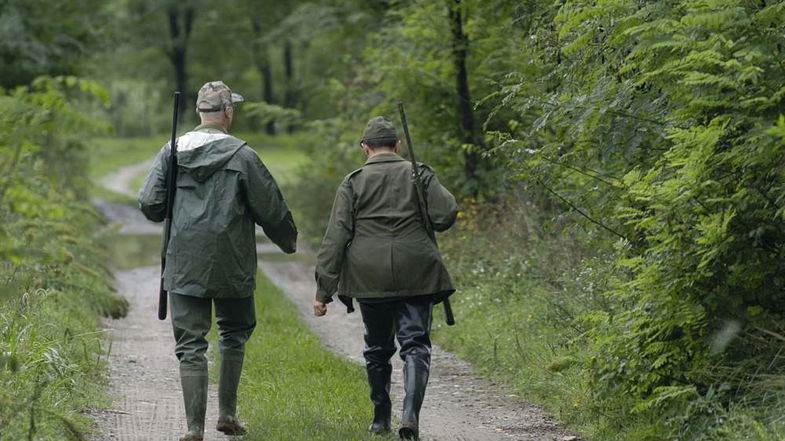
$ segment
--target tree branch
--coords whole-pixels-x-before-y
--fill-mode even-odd
[[[538,178],[534,178],[536,182],[567,205],[589,221],[622,239],[628,240],[628,238],[599,221],[593,218],[572,203],[564,197],[559,194],[552,189],[544,183]]]

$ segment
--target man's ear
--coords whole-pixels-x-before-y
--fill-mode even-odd
[[[231,106],[227,106],[224,110],[225,116],[230,119],[233,117],[233,107]]]

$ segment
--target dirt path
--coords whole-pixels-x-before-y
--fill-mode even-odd
[[[114,401],[113,410],[100,412],[98,416],[100,441],[163,441],[178,440],[185,432],[185,418],[179,379],[178,364],[174,356],[174,341],[169,320],[157,321],[157,296],[160,267],[155,266],[114,272],[118,291],[130,301],[130,312],[126,318],[105,323],[111,343],[110,364],[110,380],[111,394]],[[230,440],[215,430],[217,407],[217,393],[215,385],[211,384],[206,425],[205,440]]]
[[[112,191],[126,195],[136,199],[139,189],[132,189],[131,184],[134,178],[150,170],[153,163],[153,158],[144,162],[121,168],[115,172],[101,178],[99,184]]]
[[[162,321],[157,320],[157,295],[159,287],[160,266],[113,271],[117,292],[127,298],[130,304],[129,314],[121,320],[103,320],[109,341],[110,393],[113,403],[111,409],[94,411],[98,421],[97,435],[92,438],[96,441],[177,441],[186,431],[185,418],[179,379],[178,363],[174,355],[174,343],[170,320]],[[161,225],[148,222],[136,208],[127,205],[94,200],[95,207],[113,224],[120,224],[119,234],[161,234]],[[137,174],[147,172],[150,161],[124,168],[100,180],[106,187],[135,197],[135,192],[127,188]],[[217,417],[217,386],[210,383],[205,441],[215,441],[232,439],[214,430]]]
[[[131,311],[126,319],[107,322],[112,343],[110,362],[112,394],[116,397],[114,410],[99,414],[101,441],[116,440],[174,440],[184,432],[184,418],[170,324],[156,320],[156,297],[159,267],[114,272],[119,292],[127,297],[131,304]],[[431,377],[421,417],[421,431],[424,438],[439,441],[494,441],[498,440],[543,441],[573,440],[537,407],[517,399],[506,388],[476,377],[469,365],[438,347],[434,347]],[[359,312],[347,315],[344,307],[337,302],[332,305],[326,317],[318,319],[311,314],[311,304],[315,290],[312,259],[307,252],[301,261],[278,261],[262,257],[277,253],[277,249],[269,244],[259,244],[260,266],[268,278],[288,295],[300,310],[302,316],[327,348],[362,364],[363,328]],[[112,221],[122,223],[121,233],[160,233],[160,226],[148,222],[133,209],[121,205],[98,202],[99,209]],[[122,169],[101,181],[105,184],[123,182],[127,186],[135,176],[147,170],[149,162]],[[212,430],[217,406],[215,394],[212,389],[208,410],[206,440],[224,439]],[[397,355],[394,359],[393,393],[397,412],[402,394],[401,363]],[[124,193],[133,194],[126,186]]]

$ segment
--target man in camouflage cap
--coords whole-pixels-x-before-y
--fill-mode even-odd
[[[256,255],[255,224],[262,226],[266,235],[286,253],[295,253],[297,231],[290,212],[276,183],[256,153],[243,141],[228,134],[234,115],[234,104],[242,101],[242,96],[233,93],[221,80],[206,83],[199,91],[196,110],[200,117],[201,125],[177,139],[177,190],[174,202],[171,234],[164,273],[164,287],[168,292],[186,414],[188,431],[181,441],[203,441],[208,384],[205,336],[211,327],[211,308],[215,305],[221,357],[219,384],[219,417],[216,429],[230,435],[241,435],[247,432],[236,416],[237,391],[244,358],[244,345],[251,335],[256,324],[253,293],[257,268]],[[158,221],[164,220],[166,201],[166,177],[169,166],[169,144],[160,151],[142,187],[139,199],[141,210],[149,220]]]
[[[213,81],[207,83],[199,90],[197,100],[197,112],[202,113],[210,113],[222,111],[228,108],[232,108],[235,103],[243,102],[244,98],[240,94],[234,93],[221,81]]]
[[[365,328],[365,357],[371,400],[374,405],[374,419],[369,431],[376,433],[389,432],[391,428],[391,403],[389,394],[391,371],[390,359],[396,351],[395,340],[396,334],[404,364],[404,385],[405,393],[399,436],[406,439],[416,439],[419,433],[419,414],[428,380],[431,349],[430,334],[433,304],[449,296],[455,291],[438,249],[424,228],[418,207],[411,163],[397,155],[401,142],[392,123],[384,117],[377,117],[368,121],[360,146],[369,158],[363,167],[347,175],[338,189],[325,235],[318,253],[316,270],[317,290],[314,308],[315,316],[324,316],[335,292],[352,311],[352,298],[358,300]],[[455,223],[458,208],[454,197],[438,180],[433,170],[425,164],[419,164],[425,191],[427,214],[435,231],[444,231]]]

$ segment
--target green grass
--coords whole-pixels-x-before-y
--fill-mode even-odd
[[[119,203],[134,206],[136,206],[137,202],[136,198],[135,198],[123,193],[114,192],[103,187],[98,183],[92,181],[90,188],[90,194],[94,197],[110,202]]]
[[[96,138],[89,144],[90,160],[90,178],[96,180],[124,166],[135,164],[152,158],[166,142],[166,136],[161,137],[141,138]]]
[[[109,403],[105,397],[103,373],[106,363],[106,355],[101,343],[103,339],[95,311],[91,306],[90,296],[77,290],[40,290],[22,297],[0,303],[0,406],[0,440],[60,440],[75,439],[74,434],[86,432],[93,421],[79,409],[101,407]]]
[[[321,345],[317,337],[311,333],[302,320],[297,309],[260,271],[258,276],[256,298],[257,328],[246,347],[246,356],[238,403],[240,417],[248,422],[249,433],[245,440],[285,441],[381,440],[385,438],[371,436],[366,430],[373,416],[364,369],[359,365],[335,355]],[[217,345],[210,355],[217,359]],[[213,369],[212,374],[217,375],[217,369]]]
[[[294,171],[301,165],[308,163],[308,157],[301,147],[308,142],[312,142],[313,136],[306,133],[286,134],[272,136],[261,133],[242,132],[233,134],[242,139],[255,149],[280,186],[284,186],[293,182],[296,178]]]

